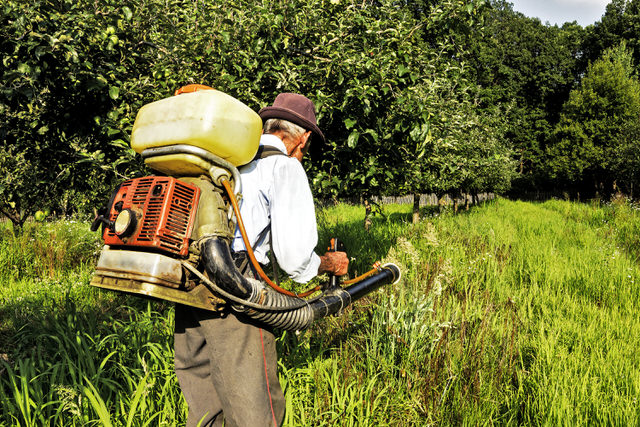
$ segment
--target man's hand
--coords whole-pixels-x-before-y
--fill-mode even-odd
[[[349,260],[347,256],[346,252],[339,251],[335,252],[327,252],[320,257],[321,262],[318,270],[318,274],[327,273],[333,274],[337,276],[341,276],[347,274]]]

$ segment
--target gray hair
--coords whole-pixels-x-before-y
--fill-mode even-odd
[[[279,131],[289,134],[289,136],[293,138],[298,138],[307,131],[304,128],[289,121],[275,118],[265,120],[263,127],[263,133],[268,134],[273,133]]]

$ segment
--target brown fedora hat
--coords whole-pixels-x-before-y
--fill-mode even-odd
[[[317,125],[315,110],[313,102],[305,96],[294,93],[281,93],[275,99],[272,106],[262,108],[259,112],[260,117],[264,120],[272,118],[283,119],[291,122],[311,131],[320,137],[320,138],[325,143],[325,138],[322,132]]]

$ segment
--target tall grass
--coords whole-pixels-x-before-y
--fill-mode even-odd
[[[397,263],[403,271],[402,283],[381,290],[347,308],[341,316],[321,320],[301,334],[283,333],[278,341],[280,377],[287,398],[286,425],[398,426],[402,425],[499,424],[604,424],[637,425],[640,421],[637,397],[640,393],[638,293],[640,215],[633,205],[622,203],[606,205],[554,201],[538,204],[500,200],[461,214],[425,212],[425,221],[412,226],[410,206],[389,206],[374,219],[370,233],[363,229],[364,208],[346,204],[324,209],[318,214],[321,247],[333,235],[343,239],[352,258],[352,273],[364,273],[375,259]],[[186,408],[173,372],[172,328],[173,309],[170,305],[88,288],[97,242],[82,225],[60,222],[35,227],[24,236],[1,233],[0,344],[0,425],[181,425],[186,418]]]
[[[85,222],[74,220],[62,220],[54,223],[48,222],[43,223],[31,222],[26,223],[21,233],[16,235],[10,223],[0,223],[0,243],[2,247],[0,254],[0,277],[10,279],[27,278],[27,279],[60,277],[93,259],[100,247],[97,233],[90,233]]]

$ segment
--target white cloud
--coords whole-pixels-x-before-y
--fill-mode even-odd
[[[577,21],[581,25],[586,26],[600,20],[605,11],[606,5],[610,2],[606,0],[513,0],[513,9],[531,17],[537,17],[543,22],[561,25],[565,22]]]
[[[556,3],[560,4],[564,3],[569,4],[584,5],[590,7],[594,7],[601,8],[603,11],[610,2],[609,0],[561,0],[557,1],[553,1],[549,3]]]

